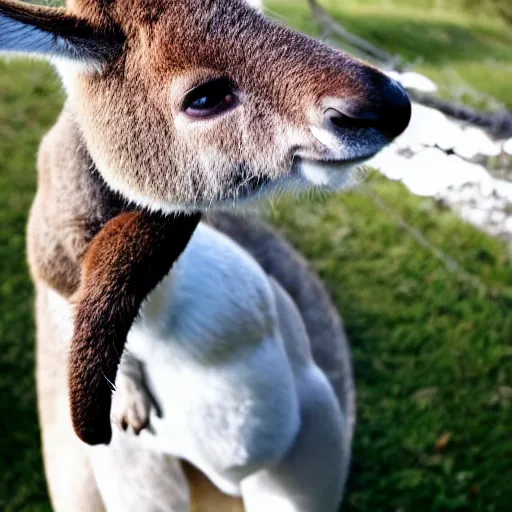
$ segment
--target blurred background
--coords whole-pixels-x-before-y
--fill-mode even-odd
[[[414,101],[412,127],[370,166],[363,184],[343,194],[276,200],[268,204],[268,217],[308,258],[328,287],[343,316],[353,352],[358,396],[358,418],[352,471],[344,511],[512,511],[512,97],[512,0],[319,0],[269,0],[264,4],[267,15],[375,63],[403,82]],[[56,74],[45,63],[0,60],[0,422],[0,510],[7,512],[49,511],[40,451],[35,398],[33,292],[25,260],[25,226],[36,183],[35,158],[40,138],[54,122],[64,99]]]

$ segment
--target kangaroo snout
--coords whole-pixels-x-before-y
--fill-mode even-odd
[[[386,77],[388,81],[383,85],[382,95],[382,99],[380,107],[380,128],[385,133],[389,134],[392,139],[403,133],[409,124],[411,116],[411,102],[405,90],[401,84],[396,81]]]
[[[363,93],[361,98],[350,102],[342,100],[325,110],[324,115],[324,127],[335,135],[341,135],[347,130],[365,128],[373,128],[379,130],[391,140],[401,134],[408,126],[411,114],[411,106],[410,101],[403,87],[397,82],[382,74],[381,83],[369,91]]]
[[[295,169],[309,184],[337,189],[342,188],[353,183],[351,172],[354,166],[362,163],[372,157],[406,129],[409,123],[411,114],[411,104],[406,92],[400,84],[376,69],[345,54],[317,46],[317,67],[313,72],[318,78],[314,108],[306,103],[311,100],[305,99],[304,109],[308,109],[309,129],[313,137],[313,141],[296,154]]]

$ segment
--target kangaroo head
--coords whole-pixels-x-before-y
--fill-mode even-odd
[[[290,186],[312,186],[340,187],[348,181],[352,167],[374,155],[407,127],[411,105],[402,87],[372,67],[330,47],[269,20],[242,0],[75,0],[65,9],[37,7],[11,0],[0,0],[0,49],[44,56],[57,64],[68,93],[68,103],[99,172],[108,185],[139,205],[164,211],[199,208],[246,199],[274,189]]]

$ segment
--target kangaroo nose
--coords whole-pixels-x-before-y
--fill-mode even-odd
[[[365,128],[375,128],[382,132],[391,139],[401,134],[408,126],[411,114],[411,106],[410,101],[403,87],[397,82],[386,77],[379,87],[372,95],[372,101],[354,102],[347,102],[333,108],[327,109],[324,114],[327,128],[340,135],[348,129]]]

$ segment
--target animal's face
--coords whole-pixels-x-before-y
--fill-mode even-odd
[[[73,109],[95,163],[108,184],[139,204],[166,211],[241,200],[276,187],[318,185],[338,187],[348,181],[351,167],[374,154],[406,128],[410,114],[410,103],[400,86],[376,70],[342,53],[266,19],[241,0],[119,0],[100,4],[98,0],[79,0],[71,8],[92,30],[85,31],[80,44],[90,49],[95,42],[95,53],[85,65],[69,67],[69,55],[58,66],[63,73]]]

